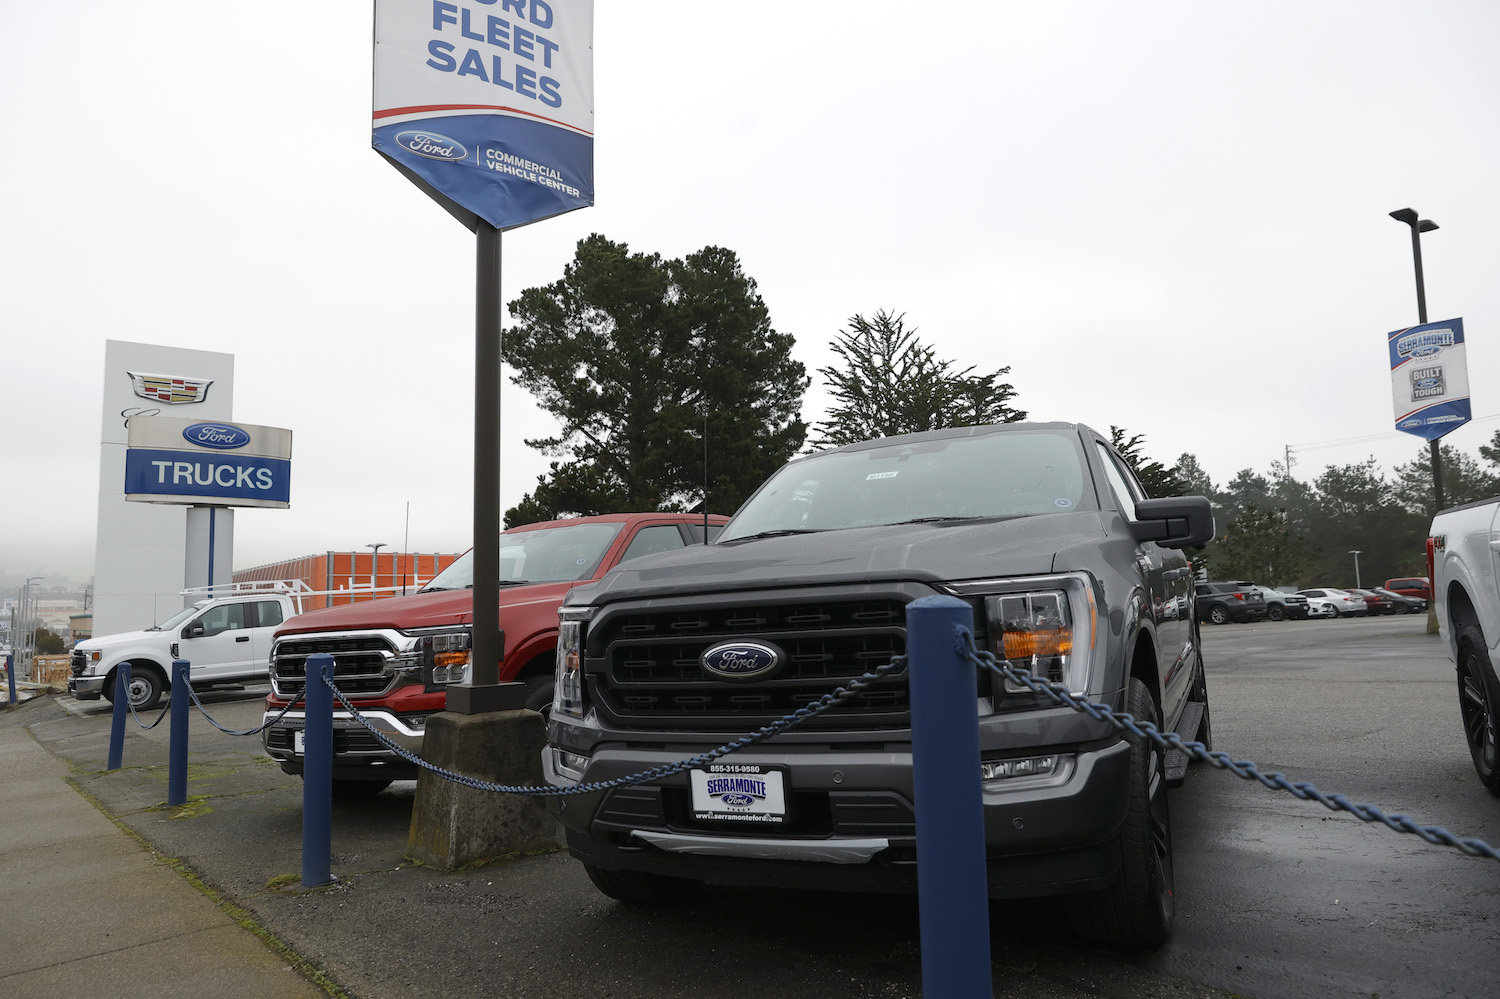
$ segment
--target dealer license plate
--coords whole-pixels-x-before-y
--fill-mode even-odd
[[[738,764],[712,764],[705,768],[689,770],[693,819],[757,823],[780,823],[786,820],[786,799],[783,772],[777,768]]]

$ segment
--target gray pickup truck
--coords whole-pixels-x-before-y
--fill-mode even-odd
[[[796,459],[779,470],[740,509],[714,544],[635,560],[570,593],[561,611],[556,688],[543,763],[547,781],[556,787],[609,780],[696,755],[776,720],[905,652],[905,606],[916,597],[947,593],[972,603],[978,647],[1112,707],[1208,743],[1210,723],[1190,564],[1180,550],[1212,539],[1212,513],[1203,497],[1148,499],[1126,461],[1098,433],[1079,424],[1035,423],[951,429],[858,443]],[[836,890],[915,891],[916,859],[908,688],[904,669],[813,719],[706,767],[647,784],[548,800],[576,856],[601,892],[627,903],[658,903],[696,882]],[[954,722],[978,725],[982,759],[970,762],[982,789],[990,896],[1067,895],[1071,924],[1089,939],[1138,946],[1158,946],[1170,933],[1174,906],[1169,788],[1183,780],[1188,761],[981,670],[976,672],[974,713]],[[762,650],[748,679],[722,657],[741,646]]]

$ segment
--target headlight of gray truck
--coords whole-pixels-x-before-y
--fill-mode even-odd
[[[1098,615],[1092,580],[1084,574],[1069,574],[1052,577],[984,580],[950,584],[944,588],[956,596],[981,599],[985,630],[981,648],[1013,667],[1030,671],[1033,676],[1066,686],[1069,691],[1081,695],[1090,692],[1093,664],[1097,655],[1096,642]],[[1004,693],[1031,697],[1025,686],[1006,679]]]

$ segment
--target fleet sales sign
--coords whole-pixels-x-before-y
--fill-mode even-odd
[[[133,416],[129,418],[125,473],[125,498],[129,501],[201,505],[288,508],[290,491],[291,430],[226,422],[209,422],[158,416]]]
[[[503,230],[593,204],[593,0],[376,0],[372,145],[379,153],[473,228],[472,214]]]
[[[1422,437],[1429,441],[1437,440],[1471,419],[1463,323],[1461,317],[1395,331],[1387,335],[1396,429]]]

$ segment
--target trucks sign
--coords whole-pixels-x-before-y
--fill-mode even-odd
[[[475,215],[501,231],[593,204],[593,159],[592,0],[376,0],[372,146],[399,170],[473,229]]]
[[[175,503],[207,506],[235,506],[285,508],[289,506],[291,430],[217,421],[209,422],[140,415],[129,417],[125,473],[125,499],[138,502]]]
[[[1430,441],[1437,440],[1471,419],[1471,411],[1462,318],[1457,318],[1394,331],[1387,335],[1396,429],[1416,435]]]

